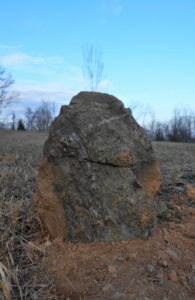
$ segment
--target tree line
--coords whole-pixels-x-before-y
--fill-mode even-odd
[[[144,128],[149,137],[153,140],[160,141],[187,142],[195,142],[195,112],[185,111],[176,109],[170,121],[166,122],[160,122],[153,120]],[[55,116],[55,104],[44,101],[34,110],[28,107],[26,110],[24,119],[19,119],[16,125],[16,116],[14,112],[12,115],[12,121],[9,125],[9,129],[13,129],[35,131],[47,131],[49,128]],[[87,46],[84,50],[83,54],[86,73],[89,80],[89,85],[91,90],[96,90],[102,77],[103,69],[103,64],[101,60],[101,52],[91,46]],[[12,91],[11,88],[14,83],[14,81],[11,75],[6,73],[5,69],[0,66],[0,110],[10,103],[14,98],[18,97],[18,93]],[[0,122],[0,128],[5,128],[5,124]]]
[[[18,130],[41,131],[47,131],[49,128],[54,118],[55,114],[55,107],[54,103],[50,104],[50,102],[42,101],[41,105],[34,110],[28,107],[25,114],[25,120],[19,119],[16,125],[16,114],[12,113],[11,119],[13,120],[10,123],[6,124],[4,122],[0,122],[0,128],[8,128],[13,130],[18,129]],[[12,90],[12,87],[14,83],[14,79],[13,79],[11,74],[7,73],[5,69],[0,65],[0,113],[1,115],[1,110],[11,103],[12,100],[16,99],[20,94]]]
[[[144,126],[146,133],[152,140],[157,141],[162,141],[183,142],[187,143],[191,142],[195,142],[195,113],[190,111],[176,109],[173,114],[172,118],[166,122],[160,122],[153,119],[148,125]],[[36,109],[26,108],[25,119],[19,119],[17,126],[15,124],[15,114],[13,114],[13,122],[10,127],[12,129],[24,130],[33,131],[48,131],[51,124],[55,116],[55,105],[45,101],[41,101],[43,102]]]
[[[145,129],[147,133],[152,140],[161,141],[183,142],[195,142],[195,113],[191,111],[176,109],[175,108],[173,115],[173,116],[169,121],[165,122],[160,122],[153,120],[150,123]]]
[[[0,128],[15,130],[19,130],[38,131],[48,131],[53,120],[55,116],[55,105],[54,103],[50,103],[46,101],[42,101],[40,105],[35,109],[33,110],[32,108],[28,107],[27,106],[26,111],[24,117],[25,118],[20,118],[17,122],[15,113],[12,113],[10,123],[9,121],[6,125],[5,123],[0,123]]]

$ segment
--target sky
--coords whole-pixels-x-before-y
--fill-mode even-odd
[[[77,0],[35,0],[31,1],[21,0],[7,0],[0,3],[1,14],[0,23],[0,65],[4,66],[12,75],[15,80],[14,89],[20,92],[19,100],[4,110],[6,118],[13,110],[20,116],[28,106],[34,108],[43,100],[56,103],[57,110],[62,104],[68,104],[73,96],[82,90],[90,90],[87,81],[83,75],[83,48],[88,44],[101,50],[104,67],[104,74],[98,91],[109,93],[121,99],[126,107],[136,107],[137,114],[143,116],[144,111],[150,112],[158,120],[162,121],[170,118],[175,108],[184,109],[195,111],[195,0]]]

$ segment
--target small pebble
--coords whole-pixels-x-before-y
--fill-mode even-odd
[[[117,259],[117,261],[123,262],[124,260],[125,259],[121,256],[118,256]]]
[[[151,273],[155,271],[156,270],[155,266],[151,265],[153,264],[148,264],[147,269],[147,271]]]
[[[169,266],[168,265],[168,262],[165,260],[162,261],[162,266],[165,267]]]
[[[169,279],[174,282],[178,282],[178,276],[176,271],[175,270],[171,270],[169,274]]]
[[[52,242],[48,240],[45,242],[45,247],[48,247],[52,245]]]
[[[172,250],[171,249],[167,249],[166,251],[165,249],[165,252],[174,258],[178,260],[179,260],[179,258],[177,254]]]
[[[136,259],[137,255],[136,253],[131,253],[126,256],[126,260],[135,259]]]
[[[116,267],[111,265],[109,265],[108,268],[109,273],[116,273],[117,271]]]

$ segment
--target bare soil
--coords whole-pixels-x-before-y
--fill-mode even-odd
[[[54,279],[56,284],[54,292],[58,294],[60,299],[142,299],[146,300],[151,299],[194,299],[195,295],[195,208],[188,206],[183,198],[179,197],[171,197],[168,202],[171,209],[163,213],[162,219],[151,237],[147,240],[138,240],[109,243],[105,243],[97,242],[89,244],[79,243],[75,244],[57,239],[36,245],[46,251],[46,257],[44,263],[44,267]]]
[[[69,300],[76,299],[111,299],[170,300],[174,299],[185,300],[195,298],[195,199],[194,195],[195,181],[195,144],[183,144],[159,142],[154,144],[161,167],[163,182],[155,200],[158,212],[156,228],[148,240],[137,240],[108,243],[97,242],[88,244],[80,243],[75,244],[58,239],[52,240],[42,228],[33,201],[33,196],[35,189],[35,181],[37,174],[37,165],[41,155],[41,150],[47,134],[6,132],[2,131],[0,135],[4,142],[0,144],[0,195],[1,199],[0,232],[1,236],[0,253],[0,260],[9,270],[7,277],[10,283],[10,289],[11,299],[65,299]],[[2,289],[0,279],[0,298],[7,299]],[[7,156],[8,160],[1,158]]]

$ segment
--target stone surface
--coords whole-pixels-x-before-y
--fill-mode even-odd
[[[155,216],[154,203],[153,199],[160,185],[161,178],[157,162],[150,142],[143,130],[134,119],[129,109],[126,109],[121,101],[114,97],[106,94],[91,92],[81,92],[71,100],[70,106],[62,106],[59,116],[54,121],[50,129],[49,137],[44,146],[44,157],[40,166],[35,198],[42,221],[52,238],[63,236],[66,240],[90,242],[95,240],[112,241],[131,239],[148,236],[148,231],[153,227]]]

